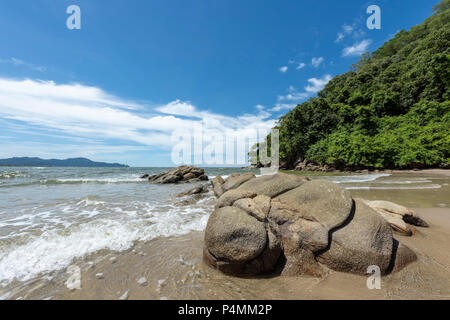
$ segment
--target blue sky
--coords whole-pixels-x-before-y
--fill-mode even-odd
[[[260,128],[262,132],[272,127],[278,117],[297,104],[316,94],[331,77],[346,72],[362,52],[375,50],[402,28],[406,30],[428,18],[438,0],[380,1],[331,1],[175,0],[94,1],[90,0],[17,0],[0,3],[0,158],[16,156],[38,156],[46,158],[61,158],[84,156],[99,161],[120,162],[135,166],[156,166],[173,165],[171,155],[174,142],[171,138],[173,130],[188,129],[201,123],[204,127],[204,134],[210,138],[228,130],[238,136],[245,135],[249,128]],[[381,30],[370,30],[366,27],[367,7],[374,4],[381,8]],[[81,30],[68,30],[66,7],[74,4],[81,8]]]

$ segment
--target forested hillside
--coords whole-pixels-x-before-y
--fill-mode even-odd
[[[281,163],[290,168],[299,159],[312,160],[320,164],[327,164],[337,169],[374,168],[407,168],[450,167],[450,8],[450,0],[444,0],[434,8],[434,13],[426,21],[408,31],[401,31],[376,51],[362,56],[357,64],[352,66],[350,71],[331,80],[321,92],[315,97],[301,104],[280,118],[278,128],[280,132],[280,151]]]

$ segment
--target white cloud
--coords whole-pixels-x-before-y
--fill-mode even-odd
[[[274,106],[276,107],[271,108],[270,111],[275,112],[290,110],[294,108],[297,104],[288,104],[278,103]]]
[[[100,143],[113,139],[125,145],[132,143],[143,146],[154,146],[166,148],[170,148],[173,144],[171,137],[174,130],[185,130],[190,131],[196,126],[202,126],[206,136],[210,132],[224,132],[229,131],[237,135],[247,134],[250,129],[254,129],[268,132],[275,124],[275,120],[270,119],[271,114],[260,109],[257,114],[245,114],[233,117],[200,110],[188,102],[176,100],[164,105],[151,109],[145,105],[125,100],[106,93],[101,88],[85,86],[78,84],[57,84],[51,81],[25,80],[15,80],[0,78],[0,117],[12,125],[14,120],[24,124],[29,131],[49,131],[58,134],[82,138]],[[16,130],[11,126],[11,131]]]
[[[291,86],[287,89],[288,93],[289,94],[279,96],[278,99],[280,101],[288,100],[289,101],[298,101],[304,99],[308,97],[308,94],[304,92],[298,92],[296,88],[292,86]]]
[[[7,64],[11,64],[15,66],[24,66],[33,70],[42,72],[46,71],[47,68],[42,66],[36,66],[32,64],[26,62],[22,60],[13,57],[6,59],[0,58],[0,63]]]
[[[337,43],[343,42],[341,41],[348,36],[349,36],[354,39],[360,38],[361,37],[365,35],[365,32],[361,29],[357,28],[357,24],[355,22],[353,25],[349,25],[345,24],[342,27],[342,31],[338,32],[336,38],[334,42]]]
[[[279,68],[279,71],[283,73],[287,72],[288,68],[287,66],[283,66]]]
[[[338,32],[336,36],[336,40],[334,40],[334,43],[339,43],[347,37],[351,37],[351,38],[355,39],[363,37],[366,33],[362,29],[358,28],[356,23],[355,23],[351,25],[346,24],[342,25],[342,30]]]
[[[367,51],[368,48],[372,41],[370,39],[366,39],[356,43],[352,46],[347,47],[343,49],[342,56],[346,57],[347,56],[358,56]]]
[[[317,68],[317,67],[321,66],[320,65],[324,60],[324,58],[322,57],[317,57],[319,58],[313,57],[312,59],[312,63],[313,67]]]
[[[345,37],[345,35],[341,32],[340,31],[337,35],[337,37],[335,41],[335,43],[338,43],[342,41]]]
[[[287,90],[288,94],[278,96],[278,103],[272,108],[269,111],[277,112],[283,110],[290,110],[303,100],[309,97],[323,89],[328,82],[332,79],[332,75],[326,74],[319,78],[311,78],[307,80],[309,84],[305,87],[303,92],[297,90],[294,86],[290,86]]]
[[[162,113],[175,115],[184,116],[196,117],[196,111],[194,107],[188,102],[183,102],[179,100],[175,100],[175,101],[169,103],[169,104],[162,106],[156,108],[156,110]]]
[[[305,89],[308,93],[316,93],[324,88],[327,83],[332,79],[331,75],[327,74],[320,78],[312,78],[308,79],[308,83],[309,81],[310,85],[306,86]]]
[[[352,36],[354,39],[359,38],[360,38],[366,35],[366,32],[364,30],[360,29],[356,30],[355,29],[353,33]]]
[[[289,62],[290,64],[294,64],[296,65],[295,69],[298,70],[299,70],[303,69],[306,65],[305,63],[296,61],[294,60],[290,60]]]
[[[296,70],[299,70],[305,67],[307,65],[304,63],[298,63],[297,68],[296,66]]]
[[[354,28],[353,26],[348,25],[344,24],[342,27],[343,31],[347,34],[351,34],[353,32]]]

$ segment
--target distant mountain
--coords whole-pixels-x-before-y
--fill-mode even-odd
[[[45,167],[129,167],[126,165],[115,163],[95,162],[85,158],[72,158],[63,160],[53,159],[43,159],[35,157],[13,157],[15,158],[4,159],[0,159],[0,166],[22,166]]]

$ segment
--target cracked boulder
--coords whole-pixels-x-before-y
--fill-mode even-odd
[[[210,217],[207,226],[205,234],[205,241],[204,258],[206,262],[224,272],[238,275],[257,274],[269,271],[274,265],[278,259],[280,253],[280,249],[278,240],[275,236],[269,237],[264,224],[240,209],[235,207],[228,206],[216,209]]]
[[[250,180],[240,185],[238,189],[243,190],[248,190],[253,192],[259,195],[264,195],[268,196],[272,198],[285,192],[296,188],[305,183],[309,179],[297,176],[281,173],[277,173],[277,174],[258,177]]]
[[[218,199],[215,210],[208,221],[205,233],[204,262],[226,273],[239,276],[260,274],[270,272],[276,269],[282,274],[287,276],[306,274],[320,277],[326,274],[328,268],[338,271],[365,274],[369,266],[378,265],[383,274],[399,270],[416,259],[414,252],[394,239],[390,225],[379,213],[362,201],[353,199],[348,191],[336,184],[329,181],[319,180],[310,181],[304,178],[280,173],[275,175],[251,178],[244,183],[241,175],[232,175],[235,187],[224,192]]]

